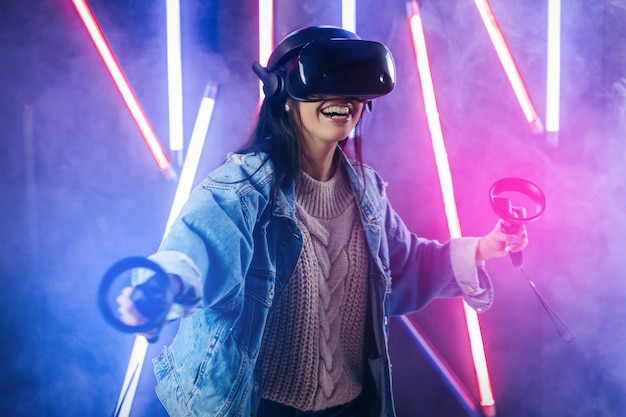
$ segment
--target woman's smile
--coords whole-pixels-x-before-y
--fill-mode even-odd
[[[352,105],[348,103],[344,104],[331,104],[321,109],[321,113],[326,117],[332,120],[337,121],[346,121],[351,118],[352,110]]]
[[[364,104],[355,100],[346,98],[336,97],[313,102],[298,102],[299,110],[301,118],[303,138],[307,147],[311,146],[315,142],[324,143],[331,147],[340,141],[346,139],[359,120],[361,116]]]

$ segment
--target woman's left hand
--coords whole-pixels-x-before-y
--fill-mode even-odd
[[[506,256],[511,252],[521,252],[528,244],[528,238],[526,226],[522,223],[514,233],[505,233],[503,225],[504,220],[498,220],[496,226],[487,234],[480,238],[476,257],[478,262],[485,261],[494,258]]]

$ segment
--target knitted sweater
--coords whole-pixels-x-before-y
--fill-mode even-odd
[[[305,411],[318,410],[349,402],[361,393],[363,373],[363,356],[367,294],[368,253],[364,233],[353,193],[343,170],[339,169],[328,182],[320,182],[303,173],[296,183],[297,220],[303,232],[303,249],[293,276],[269,317],[261,348],[263,380],[262,397]]]

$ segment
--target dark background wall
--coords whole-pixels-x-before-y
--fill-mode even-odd
[[[521,273],[506,258],[490,262],[489,269],[497,288],[494,308],[480,316],[488,362],[499,416],[620,416],[626,404],[626,324],[624,320],[626,249],[625,193],[626,109],[626,3],[622,0],[563,0],[561,130],[558,146],[549,146],[544,135],[534,135],[525,121],[472,1],[422,1],[422,12],[462,227],[465,235],[483,235],[496,223],[486,195],[492,183],[503,176],[521,176],[539,184],[550,201],[543,217],[528,227],[532,241],[525,254],[524,270],[570,328],[574,341],[565,344]],[[134,338],[109,329],[97,312],[95,296],[101,275],[117,258],[150,254],[159,245],[176,185],[158,170],[70,2],[27,0],[0,4],[0,220],[0,328],[5,336],[0,353],[0,413],[9,416],[107,416],[113,414]],[[398,69],[397,90],[376,102],[365,122],[365,159],[389,181],[389,198],[413,230],[423,236],[446,240],[447,231],[403,1],[358,1],[358,33],[386,44],[395,56]],[[183,3],[184,133],[188,140],[205,83],[213,79],[219,83],[217,103],[197,178],[201,178],[246,139],[257,104],[257,81],[249,68],[256,56],[257,4],[248,0],[203,2],[192,0]],[[166,145],[168,132],[164,2],[93,0],[89,3],[156,131]],[[393,322],[391,342],[398,416],[465,416],[461,407],[397,320]],[[547,1],[492,1],[492,6],[540,114],[545,116]],[[412,316],[473,397],[477,396],[459,300],[441,300]],[[276,1],[276,38],[304,24],[340,24],[340,1]],[[150,363],[146,361],[132,416],[164,415],[154,395]],[[147,354],[154,357],[171,335],[166,334]]]

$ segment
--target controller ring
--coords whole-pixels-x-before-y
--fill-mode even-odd
[[[122,322],[117,315],[112,312],[107,300],[111,288],[116,278],[126,271],[135,268],[142,268],[151,270],[155,273],[149,280],[156,280],[158,284],[169,290],[165,296],[167,304],[171,305],[172,297],[169,278],[165,271],[156,263],[144,257],[137,256],[124,258],[112,265],[106,272],[100,284],[98,295],[98,305],[101,313],[105,320],[117,330],[128,333],[138,333],[147,332],[161,327],[169,311],[169,306],[153,318],[146,323],[139,325],[133,326]]]
[[[547,203],[545,195],[537,185],[525,179],[513,177],[508,177],[497,180],[491,187],[489,194],[492,207],[496,214],[503,220],[512,224],[520,224],[534,221],[540,217],[545,210]],[[516,217],[511,212],[504,210],[502,206],[496,203],[497,197],[505,192],[517,192],[523,194],[529,198],[535,204],[535,212],[522,218]]]

